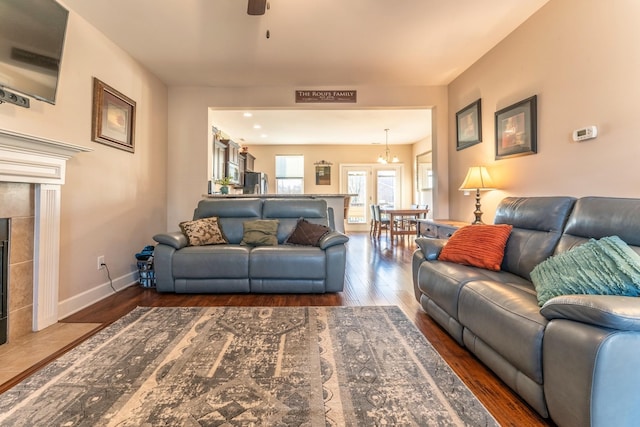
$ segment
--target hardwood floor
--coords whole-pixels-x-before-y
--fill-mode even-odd
[[[125,289],[61,321],[63,323],[98,323],[105,327],[138,306],[329,306],[352,305],[397,305],[403,310],[458,375],[503,426],[549,426],[553,424],[543,419],[498,379],[472,355],[458,345],[455,341],[424,313],[414,296],[411,273],[411,258],[415,248],[411,237],[392,245],[384,235],[379,240],[371,239],[367,233],[349,235],[345,291],[337,294],[287,295],[252,294],[224,295],[191,295],[159,294],[155,290],[134,286]],[[0,390],[11,387],[36,369],[31,370],[0,386]],[[59,356],[59,352],[44,361],[48,362]],[[86,336],[72,344],[77,345]]]

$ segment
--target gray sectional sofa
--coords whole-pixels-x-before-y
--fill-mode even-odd
[[[463,346],[473,353],[544,417],[550,417],[558,426],[640,426],[640,298],[627,296],[581,295],[556,296],[539,307],[535,289],[530,274],[534,267],[553,255],[565,252],[594,238],[617,235],[636,252],[640,252],[640,199],[589,197],[577,199],[566,197],[543,197],[517,198],[509,197],[500,203],[494,220],[495,224],[511,224],[513,228],[507,242],[500,272],[436,260],[446,241],[426,238],[416,239],[420,248],[414,253],[412,264],[415,293],[424,310]]]
[[[338,292],[343,290],[345,273],[347,236],[333,229],[332,213],[323,199],[244,199],[209,199],[201,200],[194,212],[193,220],[212,217],[217,217],[220,226],[229,243],[189,247],[187,237],[180,231],[159,234],[153,237],[157,243],[154,254],[154,262],[157,292],[193,293],[313,293]],[[254,246],[241,245],[245,222],[259,219],[278,220],[277,235],[278,244],[271,246]],[[317,246],[308,246],[284,244],[301,217],[313,224],[329,226],[332,230],[320,239]]]

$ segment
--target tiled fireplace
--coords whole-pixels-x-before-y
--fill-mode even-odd
[[[0,130],[0,217],[9,218],[11,241],[9,259],[9,340],[23,329],[40,330],[57,322],[58,316],[59,245],[60,223],[60,192],[65,180],[66,161],[76,154],[91,149],[60,142],[4,130]]]
[[[8,302],[6,312],[11,320],[9,341],[32,331],[33,315],[33,277],[34,243],[34,190],[35,184],[8,182],[0,182],[0,217],[7,222],[8,230],[7,236],[9,243],[7,250],[7,272],[10,283],[7,283],[7,290],[11,297]]]

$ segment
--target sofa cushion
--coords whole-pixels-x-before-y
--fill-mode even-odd
[[[180,223],[179,226],[183,233],[187,238],[189,246],[215,245],[228,243],[227,240],[219,226],[218,219],[217,217],[211,217],[190,221],[185,221]]]
[[[438,256],[438,260],[443,261],[448,261],[466,265],[484,268],[490,270],[496,271],[500,270],[501,265],[504,255],[504,249],[513,226],[506,224],[500,225],[472,225],[463,227],[457,230],[447,242]]]
[[[587,239],[592,238],[598,239],[604,237],[614,235],[618,236],[630,246],[640,246],[640,198],[583,197],[576,201],[575,206],[568,220],[561,240],[558,246],[557,252],[563,252],[569,249],[575,243],[569,239],[565,242],[565,238],[570,236]]]
[[[323,280],[326,276],[327,261],[324,251],[316,247],[299,247],[284,245],[273,247],[266,246],[252,249],[250,255],[250,275],[251,279],[312,279]]]
[[[240,243],[241,245],[256,246],[274,246],[278,244],[277,233],[279,221],[277,220],[252,220],[250,221],[245,221],[243,225],[244,229],[243,239]]]
[[[235,245],[209,245],[207,246],[194,246],[186,247],[174,253],[171,261],[173,276],[174,279],[207,279],[211,278],[226,279],[236,279],[247,278],[249,275],[249,255],[251,251],[250,247]]]
[[[459,304],[459,315],[460,323],[517,369],[540,385],[542,381],[542,345],[545,328],[548,322],[540,313],[535,294],[524,289],[520,286],[501,281],[485,280],[480,280],[467,283],[460,291]]]
[[[454,319],[458,319],[458,301],[460,289],[468,282],[482,280],[491,280],[510,283],[521,288],[535,297],[535,291],[532,284],[525,279],[508,272],[487,270],[459,264],[429,261],[421,264],[417,273],[417,286],[421,293],[425,294]]]
[[[321,224],[313,224],[303,218],[300,218],[297,223],[296,227],[286,240],[285,243],[309,246],[319,246],[319,240],[332,230],[329,227]]]
[[[224,232],[226,239],[233,244],[239,244],[242,240],[244,231],[243,226],[244,222],[250,220],[261,219],[262,211],[262,200],[253,198],[231,199],[223,199],[214,198],[201,200],[195,209],[193,219],[198,219],[210,217],[217,217],[221,228]]]
[[[592,239],[587,242],[568,251],[552,257],[535,267],[531,274],[536,290],[540,307],[551,298],[562,295],[580,294],[640,296],[640,256],[617,236],[608,236],[598,240]]]
[[[327,214],[328,214],[326,201],[321,199],[296,199],[293,201],[289,199],[265,199],[262,215],[262,219],[275,219],[279,220],[278,235],[278,243],[284,243],[294,230],[300,218],[305,218],[308,222],[316,224],[329,225]]]
[[[576,199],[571,197],[507,197],[501,201],[497,209],[494,221],[495,224],[511,224],[513,228],[506,246],[501,269],[518,275],[530,281],[530,273],[535,266],[552,255],[556,246],[562,235],[563,228],[573,208]]]

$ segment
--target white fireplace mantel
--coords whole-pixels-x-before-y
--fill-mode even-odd
[[[61,187],[65,181],[66,161],[78,153],[92,151],[88,148],[52,140],[0,129],[0,181],[30,183],[35,184],[34,270],[33,317],[33,330],[37,331],[56,323],[58,319],[59,254],[60,240],[60,199]]]

